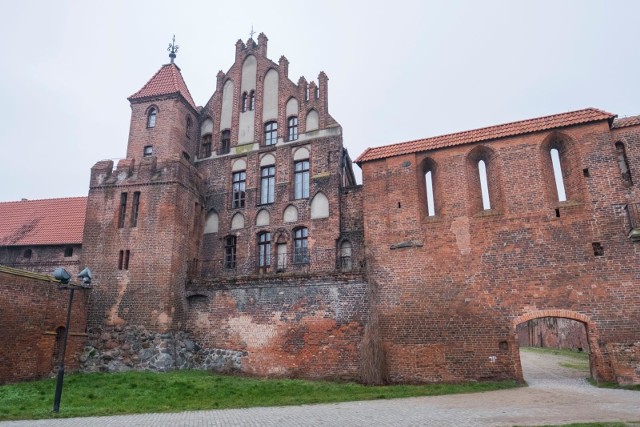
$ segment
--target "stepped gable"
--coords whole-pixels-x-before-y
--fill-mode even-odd
[[[86,197],[34,200],[28,200],[0,203],[0,245],[12,246],[27,245],[45,245],[78,244],[82,243],[87,201]]]
[[[177,65],[171,63],[163,65],[149,81],[137,92],[127,99],[133,103],[134,100],[160,96],[177,94],[181,95],[194,110],[197,110],[192,97]]]
[[[368,161],[435,149],[472,143],[512,136],[597,121],[606,120],[612,122],[616,115],[594,108],[587,109],[519,121],[467,131],[450,134],[366,149],[355,161],[358,164]]]

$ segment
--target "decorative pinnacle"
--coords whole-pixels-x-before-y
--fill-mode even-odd
[[[168,48],[167,49],[170,53],[169,55],[170,59],[170,63],[174,64],[174,60],[176,57],[176,52],[178,51],[179,47],[179,46],[175,44],[175,35],[173,35],[172,43],[170,43]]]
[[[250,38],[253,39],[253,34],[255,34],[255,32],[253,28],[253,24],[251,27],[251,30],[249,34],[250,34]]]

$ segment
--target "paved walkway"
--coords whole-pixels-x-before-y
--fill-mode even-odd
[[[122,426],[153,427],[260,426],[490,426],[561,424],[591,421],[640,421],[640,392],[620,390],[600,389],[590,385],[583,379],[587,373],[560,367],[556,364],[562,357],[554,356],[554,360],[529,352],[522,352],[525,378],[530,387],[473,394],[313,405],[172,413],[10,422],[0,422],[0,427],[63,427],[118,427]]]

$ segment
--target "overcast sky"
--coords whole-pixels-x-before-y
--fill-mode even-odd
[[[237,39],[247,40],[251,26],[269,37],[268,56],[276,62],[283,53],[290,61],[289,76],[295,83],[302,74],[311,82],[323,70],[329,77],[329,111],[344,129],[344,143],[353,159],[366,148],[590,107],[605,109],[622,117],[640,114],[640,1],[329,1],[122,1],[3,1],[3,6],[3,37],[0,73],[0,201],[87,195],[90,167],[101,159],[125,157],[130,115],[127,97],[137,91],[168,60],[166,48],[174,32],[179,49],[177,61],[197,105],[203,105],[214,91],[218,69],[226,72],[233,62]]]

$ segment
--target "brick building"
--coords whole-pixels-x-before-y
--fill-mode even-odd
[[[328,77],[321,71],[315,83],[302,77],[295,82],[288,77],[288,61],[283,55],[276,63],[267,57],[268,38],[261,33],[256,40],[237,41],[234,65],[217,75],[214,93],[203,107],[196,106],[173,58],[130,98],[132,114],[126,159],[98,162],[92,169],[82,236],[82,262],[95,272],[87,307],[88,344],[81,358],[85,370],[204,368],[274,376],[359,379],[370,354],[385,354],[373,365],[393,383],[522,378],[516,327],[534,318],[573,318],[584,326],[595,379],[640,383],[640,334],[639,243],[640,117],[618,119],[610,113],[589,109],[366,150],[357,160],[363,171],[363,186],[356,185],[350,159],[342,140],[342,128],[328,111]]]

